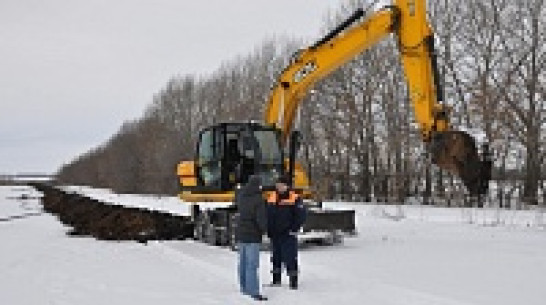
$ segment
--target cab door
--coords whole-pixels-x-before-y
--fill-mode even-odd
[[[223,138],[220,126],[215,126],[202,131],[199,138],[196,165],[197,163],[197,176],[199,185],[207,189],[214,189],[221,190],[222,186],[222,167],[223,145]]]

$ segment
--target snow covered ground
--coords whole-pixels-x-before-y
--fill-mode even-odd
[[[108,189],[100,189],[83,186],[61,186],[60,189],[66,192],[80,194],[100,201],[108,204],[139,208],[143,208],[151,210],[167,212],[176,215],[187,216],[191,216],[191,206],[187,204],[181,204],[179,197],[174,197],[151,195],[117,194]],[[229,205],[232,203],[222,202],[206,202],[199,205],[207,209],[218,207],[224,207]]]
[[[413,207],[353,205],[356,209],[359,235],[346,239],[344,244],[336,247],[310,247],[301,250],[301,290],[291,292],[286,288],[264,288],[264,293],[270,297],[269,304],[405,304],[495,304],[546,304],[546,231],[538,218],[543,215],[535,211],[507,212]],[[255,302],[239,295],[236,280],[236,254],[227,249],[212,247],[190,241],[153,242],[146,245],[130,242],[108,242],[64,235],[69,230],[48,214],[42,214],[37,195],[29,188],[18,186],[0,186],[0,304],[251,304]],[[261,278],[269,281],[268,253],[263,251],[261,259]],[[143,196],[139,202],[154,202],[151,196]],[[343,204],[331,204],[335,208]]]

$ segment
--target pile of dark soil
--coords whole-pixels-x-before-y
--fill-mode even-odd
[[[165,240],[193,238],[194,229],[189,217],[179,216],[161,212],[135,208],[125,207],[107,204],[78,194],[65,192],[47,184],[32,184],[36,189],[44,194],[42,201],[45,211],[57,216],[62,223],[72,228],[68,235],[85,236],[91,236],[101,240],[132,240],[143,242],[150,240]]]

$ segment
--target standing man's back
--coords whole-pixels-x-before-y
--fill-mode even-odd
[[[267,219],[265,202],[262,196],[261,185],[261,180],[259,176],[251,176],[247,184],[238,191],[235,199],[239,214],[236,234],[239,247],[239,280],[242,293],[250,296],[256,300],[267,300],[267,298],[261,295],[259,291],[259,281],[258,274],[260,245],[262,240],[262,235],[267,231]]]

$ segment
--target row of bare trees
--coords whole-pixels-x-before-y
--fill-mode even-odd
[[[214,123],[226,121],[244,121],[261,118],[263,102],[275,77],[285,64],[285,59],[297,49],[296,45],[302,44],[285,38],[271,38],[265,42],[250,55],[238,58],[224,65],[209,77],[198,77],[190,75],[173,78],[167,84],[154,98],[151,104],[139,120],[125,123],[115,135],[103,145],[80,156],[60,169],[58,175],[59,180],[64,183],[83,184],[111,188],[119,192],[156,193],[175,194],[178,190],[178,183],[176,175],[176,165],[182,160],[189,160],[194,157],[195,143],[199,130]]]
[[[443,0],[429,2],[429,18],[435,30],[442,76],[448,103],[453,107],[451,119],[454,126],[483,134],[482,140],[491,144],[494,154],[495,165],[491,196],[504,205],[515,197],[523,198],[526,203],[545,202],[546,142],[546,8],[543,0],[476,0],[452,1]],[[389,38],[343,67],[319,83],[309,94],[301,109],[300,129],[306,138],[300,155],[319,194],[326,198],[368,201],[382,199],[400,202],[411,196],[422,196],[425,200],[459,205],[464,193],[459,181],[432,168],[425,154],[416,127],[395,40]],[[193,158],[195,140],[200,129],[216,122],[260,119],[271,86],[291,55],[303,43],[286,38],[271,38],[247,56],[238,58],[224,65],[207,77],[185,76],[173,78],[154,98],[153,102],[140,120],[126,123],[107,143],[77,158],[59,170],[59,179],[65,183],[86,184],[112,188],[116,191],[146,193],[176,193],[178,189],[175,167],[180,160]],[[375,1],[361,0],[348,0],[325,21],[325,29],[333,26],[358,7],[368,7]]]

